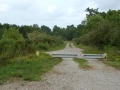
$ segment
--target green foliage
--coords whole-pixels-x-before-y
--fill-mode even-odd
[[[28,39],[27,33],[33,33],[31,32],[36,31],[41,32],[41,31],[38,25],[37,24],[33,24],[33,26],[29,26],[25,25],[20,27],[19,30],[19,31],[22,35],[24,38],[24,39]]]
[[[105,46],[103,50],[109,54],[111,54],[109,56],[113,57],[117,55],[119,50],[117,47],[108,45],[109,46]]]
[[[50,45],[46,42],[47,43],[40,43],[42,42],[38,43],[37,47],[41,50],[48,50]]]
[[[0,27],[0,39],[1,39],[4,32],[4,29]]]
[[[45,33],[42,32],[37,24],[33,24],[33,26],[25,26],[27,25],[19,27],[15,25],[5,24],[4,25],[0,24],[0,31],[1,29],[0,34],[1,35],[0,38],[1,38],[0,41],[0,64],[3,65],[7,64],[9,61],[9,59],[20,56],[24,56],[28,54],[35,53],[36,50],[48,50],[49,48],[58,46],[62,44],[63,44],[63,38],[59,36],[57,37],[46,34],[46,29],[48,29],[48,27],[42,27],[42,31],[44,28],[45,32]]]
[[[50,46],[52,47],[47,50],[47,51],[51,51],[60,50],[65,48],[67,43],[65,41],[64,43],[56,46]]]
[[[68,26],[65,28],[61,28],[55,25],[53,29],[53,35],[56,36],[60,36],[64,38],[64,40],[69,40],[69,41],[73,39],[75,36],[77,28],[73,25]]]
[[[88,28],[90,32],[91,29],[92,31],[96,29],[99,25],[99,22],[103,23],[101,22],[105,20],[99,15],[94,15],[96,16],[91,16],[87,21],[86,26],[87,30]]]
[[[81,24],[77,26],[77,30],[75,39],[74,40],[77,44],[81,43],[85,45],[91,45],[97,47],[99,47],[97,48],[103,50],[105,46],[114,46],[118,48],[120,48],[120,28],[119,23],[120,25],[120,20],[119,13],[120,15],[120,10],[116,11],[117,10],[109,10],[107,13],[103,12],[98,12],[98,9],[93,9],[87,8],[86,11],[90,13],[87,16],[86,20],[84,24],[82,22]]]
[[[51,36],[52,33],[50,28],[44,25],[42,26],[41,27],[41,31],[47,34],[50,34]]]
[[[105,53],[104,51],[100,50],[98,50],[98,48],[94,46],[95,47],[88,45],[78,44],[74,43],[75,46],[79,48],[83,49],[83,53],[90,54],[94,54],[94,53],[98,54]]]
[[[3,84],[7,79],[7,81],[11,79],[12,78],[21,78],[23,80],[32,81],[36,81],[40,80],[41,76],[48,71],[53,68],[53,66],[59,63],[60,61],[61,63],[61,58],[53,58],[49,55],[42,52],[41,51],[40,56],[32,55],[30,55],[22,57],[15,58],[11,60],[10,64],[6,66],[0,67],[0,84]]]
[[[37,46],[35,46],[35,47],[40,50],[47,50],[51,47],[53,47],[63,44],[63,41],[61,37],[57,37],[48,35],[44,33],[41,33],[37,31],[30,33],[28,33],[28,39]]]
[[[75,29],[77,28],[73,26],[75,25],[70,25],[72,26],[67,26],[66,31],[67,32],[66,37],[68,41],[69,39],[69,41],[73,39],[75,37],[75,33],[77,29]]]
[[[76,44],[80,44],[80,38],[73,38],[72,41],[76,43]]]
[[[65,28],[61,28],[55,25],[53,28],[53,30],[52,34],[55,36],[60,36],[65,39],[63,40],[66,40],[66,32]]]
[[[75,32],[75,37],[73,38],[78,38],[84,34],[86,33],[85,26],[86,21],[85,20],[81,22],[83,23],[81,25],[80,23],[77,27],[76,34]]]
[[[6,29],[0,41],[0,55],[1,53],[0,58],[0,62],[1,64],[6,63],[9,58],[13,58],[15,56],[22,55],[23,53],[23,51],[25,47],[25,41],[22,36],[19,32],[19,31],[14,28],[9,28],[7,31]]]
[[[110,66],[115,67],[115,68],[120,70],[120,59],[116,60],[112,60],[114,61],[108,60],[110,61],[104,61],[104,63]]]
[[[111,37],[110,38],[110,44],[113,46],[120,47],[120,27],[117,27],[113,29],[110,33]]]
[[[118,54],[119,50],[117,47],[113,46],[105,46],[103,50],[101,50],[94,46],[94,47],[89,45],[87,46],[88,45],[79,44],[79,45],[75,43],[74,44],[75,46],[79,48],[81,48],[85,51],[82,52],[89,54],[92,54],[97,53],[95,54],[107,53],[109,58],[116,56],[119,56],[119,52]]]
[[[87,18],[88,18],[97,14],[99,14],[98,9],[99,8],[95,9],[91,8],[91,10],[89,7],[84,11],[89,12],[89,14],[87,14]]]
[[[23,39],[22,35],[18,33],[20,32],[16,29],[14,28],[9,28],[7,31],[6,29],[2,37],[3,38],[10,38],[14,40],[16,40]]]

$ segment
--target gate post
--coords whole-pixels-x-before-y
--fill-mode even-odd
[[[105,57],[104,60],[107,60],[107,53],[104,53]]]
[[[39,56],[39,51],[36,51],[36,56]]]

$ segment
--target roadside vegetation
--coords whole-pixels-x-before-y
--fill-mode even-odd
[[[49,33],[46,33],[41,30],[37,25],[29,26],[22,26],[20,27],[16,25],[3,24],[0,24],[0,84],[2,84],[6,82],[6,81],[10,81],[15,78],[17,78],[21,80],[25,80],[29,81],[36,80],[34,81],[40,80],[41,75],[48,71],[55,65],[59,63],[62,59],[60,58],[53,58],[49,55],[44,52],[50,49],[48,48],[55,48],[61,46],[62,49],[65,45],[63,42],[63,39],[60,37],[54,36]],[[36,51],[38,51],[40,52],[39,56],[37,56],[35,55]]]
[[[40,50],[38,51],[44,51],[50,49],[48,48],[53,48],[57,47],[61,45],[65,46],[63,44],[63,40],[61,38],[49,35],[40,31],[41,30],[36,30],[36,29],[31,32],[26,33],[25,37],[24,34],[21,34],[18,29],[14,28],[12,28],[12,27],[7,30],[6,28],[4,31],[4,32],[1,37],[0,42],[0,64],[3,65],[7,64],[11,58],[23,56],[25,56],[30,54],[34,54],[36,51]]]
[[[88,65],[88,61],[84,59],[76,58],[74,58],[74,61],[78,63],[80,68],[87,70],[91,68],[91,67],[92,66]]]
[[[60,50],[65,48],[67,43],[64,41],[63,44],[61,44],[57,46],[53,47],[55,48],[52,47],[45,51],[51,51]]]
[[[97,47],[87,46],[80,44],[79,45],[75,43],[74,44],[75,46],[84,50],[83,53],[88,54],[102,54],[107,53],[107,60],[102,60],[104,64],[105,63],[107,65],[114,67],[117,69],[120,69],[120,52],[119,54],[118,49],[114,48],[111,47],[111,48],[104,50],[99,50]]]
[[[40,80],[42,75],[53,68],[53,66],[61,62],[63,60],[60,58],[53,58],[49,55],[44,53],[40,53],[40,56],[33,55],[29,55],[21,57],[16,57],[10,60],[9,64],[5,66],[1,66],[0,69],[0,84],[2,84],[6,82],[6,81],[11,83],[12,82],[16,82],[13,80],[17,79],[17,81],[38,81]]]
[[[78,24],[76,36],[73,40],[75,43],[75,45],[83,49],[84,49],[84,53],[107,53],[108,55],[107,61],[104,61],[105,64],[112,66],[116,68],[120,69],[120,24],[120,20],[119,13],[120,15],[120,10],[109,10],[106,12],[99,12],[97,7],[97,9],[90,8],[88,7],[85,11],[89,13],[86,16],[86,20],[85,18],[79,26]]]

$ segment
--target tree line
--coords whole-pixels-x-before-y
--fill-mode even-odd
[[[59,36],[67,40],[72,40],[73,37],[74,39],[76,29],[78,29],[73,25],[67,26],[66,28],[62,28],[56,25],[52,28],[54,29],[50,29],[48,26],[42,25],[40,28],[37,24],[29,25],[31,26],[25,25],[19,26],[15,24],[10,24],[6,23],[2,24],[0,22],[0,37],[1,39],[3,32],[4,34],[5,29],[8,30],[10,28],[14,28],[19,29],[17,30],[21,33],[19,34],[23,34],[22,35],[26,40],[27,36],[27,33],[32,33],[30,32],[37,31],[42,32],[52,36]]]

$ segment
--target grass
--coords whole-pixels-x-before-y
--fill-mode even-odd
[[[88,61],[84,59],[74,58],[74,61],[78,63],[80,68],[85,69],[90,69],[91,67],[92,66],[88,65]]]
[[[42,54],[40,56],[32,55],[27,56],[23,57],[17,58],[12,59],[9,65],[3,66],[0,67],[0,84],[2,84],[7,81],[10,81],[15,78],[19,78],[20,80],[31,81],[39,81],[41,79],[41,75],[42,75],[53,68],[53,66],[57,64],[63,60],[60,58],[52,58],[51,56],[44,53],[40,53]]]
[[[109,56],[107,61],[102,62],[105,63],[105,64],[113,67],[120,70],[120,55],[117,55],[113,56]]]
[[[83,53],[88,54],[95,54],[93,53],[97,54],[106,53],[103,51],[98,50],[96,47],[87,46],[80,44],[79,45],[75,43],[74,44],[75,46],[84,50]]]
[[[105,64],[113,67],[120,70],[120,60],[118,61],[113,61],[107,60],[109,61],[104,61]]]
[[[75,46],[84,50],[83,52],[89,54],[87,53],[91,54],[95,54],[93,53],[98,54],[107,53],[108,57],[107,55],[107,60],[102,62],[105,63],[105,64],[113,67],[117,69],[120,69],[120,53],[118,53],[118,49],[117,49],[114,47],[109,47],[109,48],[102,51],[103,50],[98,50],[96,47],[86,46],[79,44],[81,45],[78,45],[74,43]]]
[[[60,50],[65,48],[67,43],[65,41],[64,43],[55,47],[50,48],[46,51],[51,51]]]

